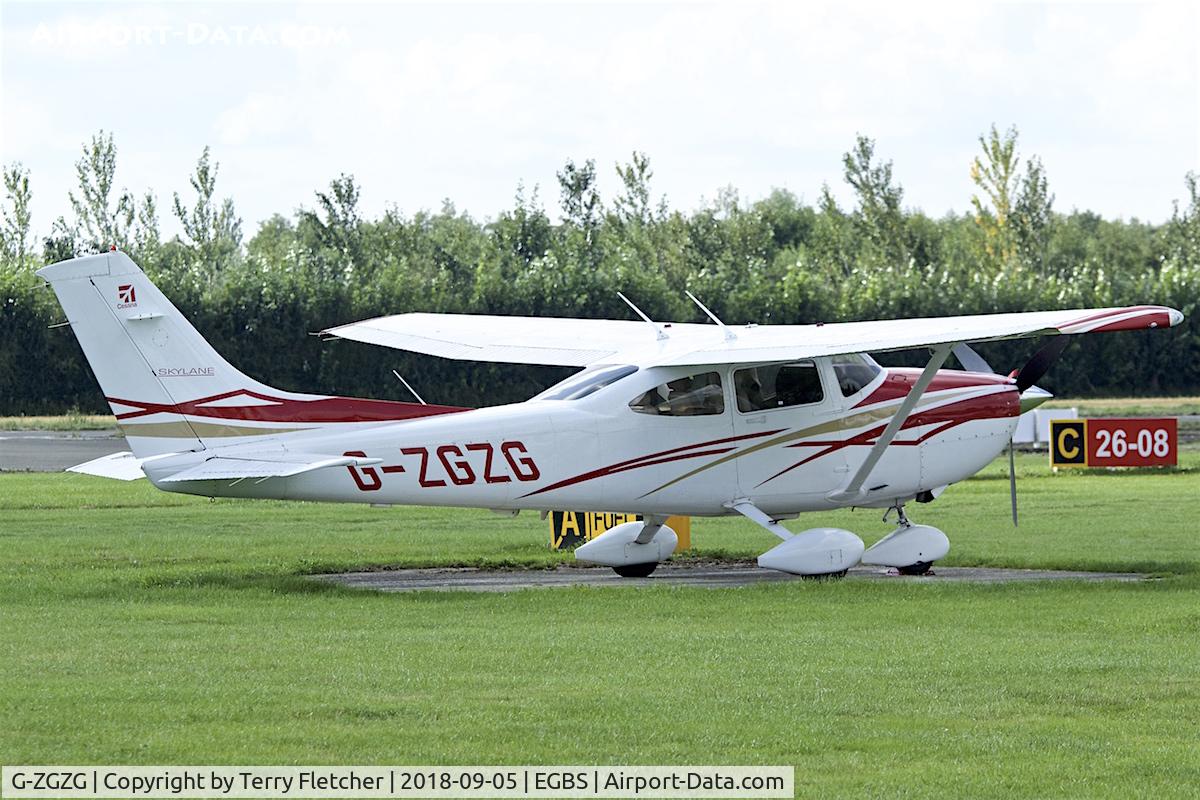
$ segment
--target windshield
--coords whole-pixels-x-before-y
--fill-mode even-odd
[[[568,378],[538,395],[533,399],[550,400],[577,400],[587,396],[638,371],[638,367],[629,365],[604,365],[589,368]]]
[[[882,370],[870,357],[864,354],[845,354],[832,357],[831,361],[842,395],[847,398],[855,394],[871,383]]]

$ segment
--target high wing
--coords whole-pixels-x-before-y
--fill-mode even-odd
[[[320,335],[347,339],[456,360],[567,366],[584,366],[606,360],[619,353],[644,347],[656,341],[655,329],[643,322],[570,318],[421,313],[408,313],[371,319],[324,330]],[[666,329],[673,336],[679,331],[702,335],[711,333],[712,325],[675,324]]]
[[[1183,321],[1183,313],[1161,305],[1013,313],[841,323],[801,326],[766,326],[736,330],[738,339],[718,345],[698,348],[666,358],[657,363],[665,365],[707,365],[727,363],[781,361],[858,352],[883,352],[961,342],[974,342],[1065,334],[1076,334],[1174,327]]]
[[[381,317],[325,330],[321,334],[453,359],[508,363],[583,366],[620,357],[649,364],[682,366],[781,361],[858,352],[883,352],[949,343],[1172,327],[1183,321],[1183,313],[1165,306],[1139,306],[804,325],[750,325],[727,328],[732,337],[713,324],[667,323],[658,327],[667,337],[661,340],[652,326],[643,322],[560,318],[414,313]]]

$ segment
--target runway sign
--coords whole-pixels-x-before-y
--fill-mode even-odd
[[[1075,420],[1051,420],[1050,461],[1052,467],[1132,467],[1173,466],[1177,464],[1177,420],[1173,418],[1090,418]]]
[[[571,548],[590,540],[611,528],[624,523],[641,520],[643,516],[634,514],[563,511],[553,511],[549,514],[551,548],[557,550]],[[666,525],[674,531],[678,538],[676,553],[690,548],[690,517],[673,516],[668,518]]]

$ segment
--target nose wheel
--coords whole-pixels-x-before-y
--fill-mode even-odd
[[[650,576],[655,570],[659,562],[653,562],[630,564],[612,567],[615,572],[620,576],[626,578],[644,578]]]

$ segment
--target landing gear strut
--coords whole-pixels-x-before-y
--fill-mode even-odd
[[[889,517],[894,510],[897,514],[898,522],[900,526],[909,527],[910,523],[904,510],[904,505],[898,501],[894,505],[886,509],[881,520],[886,523]]]

